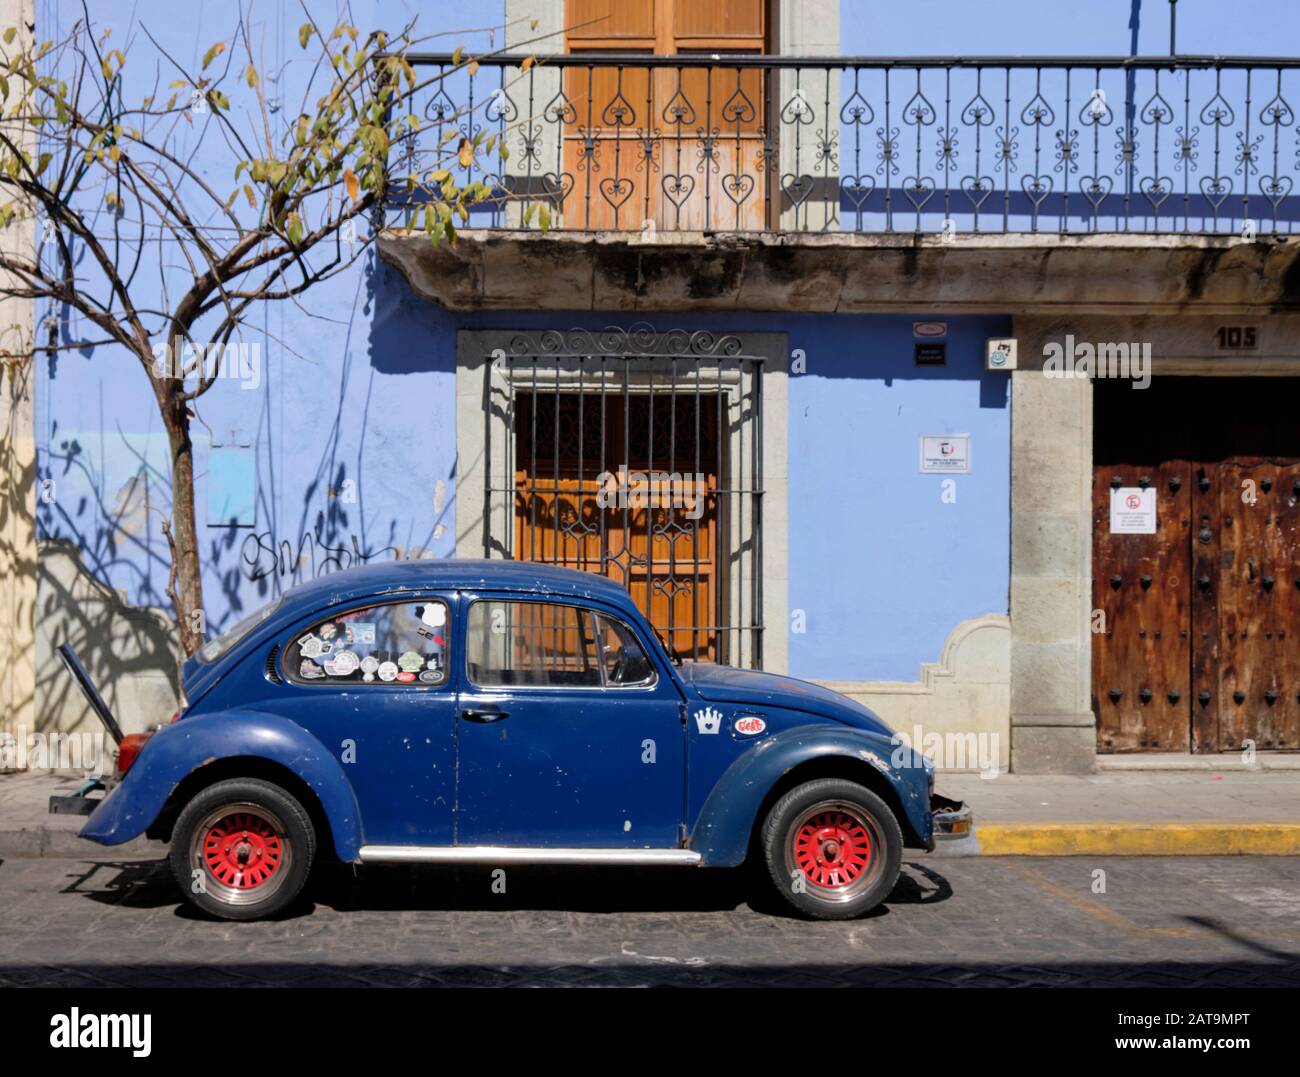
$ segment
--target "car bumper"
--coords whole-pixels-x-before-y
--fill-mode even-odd
[[[51,795],[49,799],[48,812],[54,814],[90,815],[103,803],[104,797],[89,795],[98,791],[107,791],[108,783],[102,778],[89,778],[73,792]]]
[[[933,840],[936,842],[961,839],[969,836],[973,833],[974,821],[971,808],[963,802],[957,801],[932,793],[930,798],[933,823]]]

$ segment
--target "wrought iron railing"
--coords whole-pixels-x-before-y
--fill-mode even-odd
[[[638,231],[985,232],[1291,234],[1300,220],[1300,198],[1292,192],[1300,169],[1300,129],[1290,99],[1300,100],[1300,60],[1289,58],[803,58],[729,55],[631,56],[606,52],[541,57],[497,56],[470,64],[442,54],[411,57],[421,80],[430,80],[416,103],[420,132],[394,141],[394,177],[448,168],[459,182],[486,182],[493,194],[476,208],[472,224],[492,227]],[[392,223],[409,221],[420,198],[396,195]],[[479,144],[473,159],[447,158],[462,137]]]

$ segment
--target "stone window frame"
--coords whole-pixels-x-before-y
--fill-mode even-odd
[[[510,503],[487,503],[486,487],[501,489],[513,483],[513,464],[507,457],[509,411],[502,404],[513,390],[500,363],[493,369],[491,381],[485,376],[495,350],[507,351],[521,334],[537,336],[546,331],[521,327],[513,330],[458,330],[456,354],[456,556],[463,558],[506,558],[509,545],[495,537],[513,535],[514,522]],[[763,627],[762,669],[778,673],[788,672],[788,369],[789,343],[785,332],[717,332],[739,340],[741,356],[762,360],[759,422],[762,490],[759,543],[754,544],[741,532],[746,522],[737,520],[727,546],[741,550],[739,565],[732,563],[730,578],[734,584],[757,564],[763,575],[761,610],[750,610],[747,590],[732,585],[729,615],[733,623],[746,624],[756,611]],[[633,374],[649,376],[646,362],[668,357],[655,353],[638,360]],[[750,654],[747,644],[735,660],[747,666]],[[489,485],[486,470],[490,463],[493,473]],[[723,388],[735,389],[724,380]]]

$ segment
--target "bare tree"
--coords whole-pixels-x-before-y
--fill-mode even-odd
[[[297,42],[313,62],[297,110],[268,99],[267,85],[284,73],[267,69],[250,29],[250,13],[239,17],[229,38],[209,47],[198,70],[190,70],[147,33],[116,48],[109,30],[96,27],[85,14],[61,40],[39,42],[24,28],[8,28],[0,38],[0,229],[23,217],[38,220],[37,245],[31,256],[0,254],[10,294],[48,302],[57,313],[39,332],[31,353],[115,343],[133,354],[150,380],[170,448],[172,514],[162,527],[172,556],[168,588],[187,655],[204,643],[203,597],[196,521],[192,429],[197,401],[221,378],[223,358],[258,302],[296,300],[315,285],[348,269],[360,257],[382,224],[383,208],[395,193],[407,198],[408,220],[435,242],[452,241],[472,206],[494,195],[483,182],[457,182],[477,156],[507,155],[497,135],[451,138],[438,147],[419,174],[396,177],[389,170],[401,144],[418,137],[421,124],[412,103],[434,83],[476,63],[458,51],[451,69],[422,79],[406,57],[417,41],[413,23],[392,34],[360,31],[347,23],[328,28],[305,16]],[[152,93],[131,104],[123,99],[123,71],[129,55],[150,66]],[[90,325],[97,339],[60,340],[58,318],[74,315]],[[229,186],[208,178],[214,143],[229,164]],[[194,134],[205,144],[202,164],[196,163]]]

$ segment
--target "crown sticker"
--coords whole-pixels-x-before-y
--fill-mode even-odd
[[[711,707],[696,711],[694,716],[697,723],[697,729],[700,734],[715,734],[719,733],[722,716],[721,712]]]

